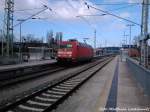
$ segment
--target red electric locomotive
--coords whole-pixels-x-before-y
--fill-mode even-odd
[[[70,41],[65,41],[61,42],[60,48],[58,49],[57,56],[57,61],[59,62],[66,61],[71,62],[86,61],[91,60],[93,57],[93,49],[90,45],[83,43],[81,43],[76,40],[68,40]]]

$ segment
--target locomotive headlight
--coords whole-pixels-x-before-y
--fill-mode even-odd
[[[66,54],[71,55],[72,55],[72,52],[66,52]]]
[[[58,54],[63,54],[63,52],[59,51]]]

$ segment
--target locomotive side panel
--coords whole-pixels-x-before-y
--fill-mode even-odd
[[[88,60],[92,59],[93,55],[93,51],[91,47],[86,45],[87,44],[81,44],[81,42],[79,46],[78,44],[77,50],[77,54],[78,60],[82,61],[87,60]]]
[[[65,62],[65,61],[70,62],[75,62],[82,61],[91,60],[93,56],[93,51],[92,47],[86,44],[80,43],[76,41],[73,42],[65,41],[61,43],[62,45],[62,47],[58,50],[57,59],[58,61],[62,61]]]

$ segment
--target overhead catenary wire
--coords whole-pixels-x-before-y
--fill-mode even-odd
[[[123,2],[125,3],[119,3],[115,2],[117,3],[98,3],[94,5],[140,5],[143,4],[139,2],[131,3]]]
[[[79,15],[75,17],[79,17],[84,21],[93,29],[95,29],[91,23],[85,18],[81,15],[82,16]],[[69,6],[75,10],[77,9],[75,8],[74,7],[69,1],[70,0],[65,0],[68,4]]]
[[[113,5],[111,6],[116,5],[142,5],[143,3],[142,2],[138,2],[130,3],[125,2],[123,3],[98,3],[93,5],[111,5],[109,6]],[[150,5],[150,4],[143,4],[146,5]]]
[[[126,6],[113,9],[107,11],[117,11],[121,9],[127,8],[135,6],[136,5],[128,5],[130,6]],[[103,16],[108,14],[89,14],[87,15],[80,15],[83,16]]]
[[[54,14],[58,15],[57,14],[57,12],[56,11],[51,9],[50,6],[47,6],[49,5],[41,0],[39,0],[41,3],[43,5],[47,7],[48,7],[49,10],[53,12],[55,13]],[[52,14],[53,14],[53,13],[52,13]]]
[[[89,26],[93,28],[93,27],[89,21],[83,17],[81,16],[78,16],[83,19],[81,20],[84,20]],[[74,11],[78,10],[68,1],[70,0],[65,0],[70,7],[74,9],[72,10],[76,10]],[[78,17],[77,15],[76,17]]]
[[[109,10],[107,11],[116,11],[127,8],[135,7],[135,5],[126,5],[128,6],[124,6],[117,8]]]
[[[14,10],[14,12],[18,12],[18,13],[23,11],[27,11],[38,10],[43,9],[43,7],[39,8],[35,8],[25,9],[18,9]]]
[[[96,28],[85,18],[82,16],[79,15],[75,17],[79,17],[85,22],[93,29],[94,29],[94,32]],[[69,0],[65,0],[71,8],[73,8],[76,12],[77,9],[71,4]],[[84,1],[85,0],[83,0],[83,1]]]
[[[21,24],[35,16],[39,14],[48,9],[50,9],[48,7],[44,5],[44,9],[40,11],[39,11],[36,13],[27,18],[15,25],[12,27],[15,27]],[[52,9],[51,8],[51,10],[52,10]]]
[[[26,18],[26,16],[30,16],[34,14],[33,11],[32,13],[30,9],[30,11],[26,10],[22,11],[16,12],[15,13],[19,15],[23,14]],[[36,17],[38,17],[37,14]],[[44,8],[39,8],[42,9]],[[16,19],[17,20],[20,18]],[[35,11],[34,10],[34,12],[35,12]]]
[[[133,21],[122,17],[107,11],[103,10],[99,8],[93,7],[95,6],[90,5],[86,2],[85,1],[85,6],[86,4],[88,8],[92,8],[99,11],[104,13],[105,14],[110,15],[119,19],[129,22],[141,27],[141,24],[137,23]]]
[[[69,6],[75,10],[77,10],[71,5],[73,4],[69,4],[71,3],[67,0],[65,0],[68,4]],[[37,17],[39,18],[35,18],[36,19],[40,19],[47,20],[50,18],[43,18]],[[49,8],[48,4],[47,6],[45,2],[44,4],[44,2],[40,0],[41,3]],[[52,10],[52,12],[53,12],[57,15],[59,15],[56,11]],[[72,33],[82,35],[76,32],[72,32],[71,30]],[[51,23],[55,26],[57,24],[54,25],[54,23]],[[33,19],[35,19],[33,18],[31,18]],[[69,24],[68,22],[67,24]],[[68,25],[70,26],[72,25]],[[71,28],[73,27],[69,27]],[[66,32],[65,31],[65,33],[66,33]]]
[[[79,17],[86,22],[89,26],[93,28],[91,24],[88,20],[81,16],[77,16],[75,17]],[[75,10],[76,12],[76,8],[74,8],[74,6],[68,1],[70,0],[65,0],[69,6]]]
[[[44,5],[49,8],[49,6],[47,4],[40,0],[41,3],[42,3],[42,5]],[[54,10],[51,11],[54,12],[54,14],[59,16],[59,14]],[[46,20],[47,19],[48,20],[49,18],[44,18]],[[37,19],[39,18],[39,19],[43,19],[39,17]],[[51,20],[52,18],[50,18]],[[66,23],[69,24],[69,23]],[[72,27],[69,27],[72,28]],[[72,7],[73,8],[73,7]],[[33,19],[34,19],[34,18]],[[53,24],[54,24],[54,23]],[[54,26],[55,26],[55,25]],[[70,25],[71,26],[71,25]]]
[[[129,5],[124,6],[117,8],[115,8],[107,11],[117,11],[122,9],[129,8],[137,5],[131,4]],[[99,16],[108,15],[106,14],[93,14],[95,15],[91,14],[87,14],[89,15],[79,15],[82,16]],[[85,0],[84,1],[85,3]]]

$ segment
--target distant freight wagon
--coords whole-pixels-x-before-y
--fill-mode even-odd
[[[138,49],[134,48],[130,48],[129,50],[128,48],[128,55],[131,57],[140,57],[140,51]]]

